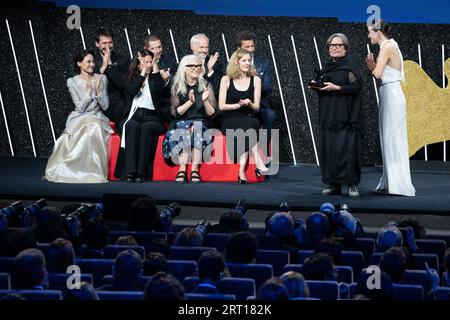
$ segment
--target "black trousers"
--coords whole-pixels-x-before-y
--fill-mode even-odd
[[[128,122],[125,129],[126,144],[125,153],[125,174],[136,174],[145,176],[147,179],[151,179],[153,171],[153,166],[159,135],[163,133],[164,131],[163,125],[154,111],[146,109],[139,108]]]

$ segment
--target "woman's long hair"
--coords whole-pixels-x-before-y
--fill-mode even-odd
[[[130,81],[134,80],[136,76],[140,73],[139,66],[140,62],[137,54],[132,60],[129,66],[128,75],[127,77],[129,81]],[[140,51],[139,51],[142,57],[148,56],[148,55],[152,57],[153,60],[154,56],[154,55],[151,51],[144,49]]]
[[[193,60],[197,64],[202,64],[202,63],[199,57],[195,55],[187,55],[182,58],[180,62],[176,73],[173,80],[172,91],[172,95],[180,95],[185,96],[187,93],[187,84],[185,73],[186,66]],[[206,80],[199,76],[197,80],[198,84],[199,92],[205,91],[208,85],[208,83]],[[203,71],[203,66],[202,69]]]
[[[231,79],[237,79],[239,76],[240,72],[239,61],[244,55],[249,54],[251,59],[253,55],[249,52],[243,49],[237,49],[232,55],[227,66],[226,72],[227,76]],[[247,77],[255,76],[257,74],[255,69],[253,65],[252,64],[246,74]]]

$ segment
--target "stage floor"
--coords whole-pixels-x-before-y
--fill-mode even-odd
[[[101,201],[103,193],[150,194],[160,205],[176,201],[185,206],[225,207],[231,209],[239,198],[246,198],[250,209],[275,210],[281,202],[287,201],[292,209],[298,211],[317,211],[322,202],[347,203],[354,213],[385,213],[450,215],[450,172],[446,166],[442,171],[427,170],[427,164],[421,165],[420,170],[412,170],[412,180],[417,192],[417,197],[385,196],[376,194],[372,191],[375,187],[381,174],[381,167],[363,167],[361,183],[358,188],[361,194],[360,198],[352,199],[347,196],[324,196],[320,194],[323,187],[319,167],[314,165],[281,165],[278,174],[267,179],[264,183],[244,185],[233,183],[206,183],[194,185],[188,184],[182,185],[171,182],[148,182],[140,184],[127,184],[118,180],[103,184],[62,184],[52,183],[42,180],[47,158],[0,157],[0,197],[4,199],[36,199],[44,197],[50,200],[79,201]]]

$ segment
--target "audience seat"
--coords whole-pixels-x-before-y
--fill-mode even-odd
[[[106,285],[112,285],[113,283],[113,275],[107,275],[103,277],[101,286]],[[152,278],[151,276],[142,276],[141,275],[139,287],[145,288],[147,284]],[[97,287],[99,287],[98,285]]]
[[[133,236],[133,237],[140,246],[144,246],[146,248],[150,245],[151,241],[155,239],[167,239],[167,237],[166,233],[162,232],[146,231],[111,231],[109,237],[111,245],[112,244],[114,244],[119,237],[124,236]]]
[[[341,256],[341,262],[337,265],[351,266],[354,273],[355,274],[359,275],[364,265],[364,254],[360,251],[351,251],[343,250]],[[311,250],[299,250],[297,256],[297,264],[303,264],[305,259],[313,255],[315,251]]]
[[[144,293],[140,291],[97,291],[97,294],[100,300],[143,300],[144,298]]]
[[[428,283],[429,281],[427,273],[427,271],[423,270],[405,270],[405,272],[402,278],[402,284],[420,285],[424,288],[429,287]]]
[[[200,167],[200,174],[204,182],[237,182],[237,175],[240,164],[232,163],[226,151],[226,140],[224,135],[219,133],[214,136],[212,159],[207,163],[203,163]],[[160,135],[158,141],[154,162],[153,181],[173,181],[178,171],[178,167],[168,165],[162,155],[162,143],[164,139],[164,135]],[[115,134],[111,136],[108,180],[118,180],[114,175],[120,143],[120,139],[119,135]],[[247,177],[249,182],[261,182],[265,180],[264,176],[257,177],[255,173],[256,166],[251,155],[246,171]],[[188,165],[187,172],[191,171],[191,165]]]
[[[416,269],[419,269],[424,270],[425,268],[425,262],[427,262],[429,267],[435,269],[438,273],[439,271],[439,260],[437,255],[435,254],[434,254],[413,253],[412,255],[414,260],[416,264]],[[372,255],[372,256],[370,260],[370,264],[373,265],[378,265],[381,259],[382,253],[377,252]]]
[[[11,290],[11,278],[9,273],[0,273],[0,290]]]
[[[225,263],[232,277],[243,278],[251,278],[255,280],[255,287],[257,291],[262,284],[268,279],[273,278],[273,269],[272,265],[268,264],[254,264],[232,263]]]
[[[11,273],[13,272],[15,257],[0,257],[0,273]]]
[[[47,278],[48,278],[49,289],[52,290],[59,290],[63,291],[68,288],[67,287],[67,281],[68,277],[74,275],[72,274],[67,273],[57,274],[53,274],[49,273]],[[94,283],[92,274],[88,274],[87,273],[83,274],[80,274],[80,278],[81,282],[86,282],[91,283],[94,287]]]
[[[357,238],[357,243],[364,255],[365,262],[366,261],[368,261],[374,252],[375,250],[375,240],[372,238]]]
[[[450,300],[450,288],[448,287],[438,287],[435,292],[435,300]]]
[[[236,296],[236,300],[246,300],[248,296],[254,296],[256,291],[255,288],[255,283],[254,279],[248,278],[249,279],[241,278],[226,277],[221,280],[218,285],[218,290],[223,294],[231,294]],[[195,290],[198,285],[200,281],[198,277],[186,277],[183,282],[186,292],[190,293]]]
[[[191,293],[187,293],[186,296],[187,300],[236,300],[235,296],[234,295],[226,294],[201,294]]]
[[[278,277],[282,274],[282,270],[285,265],[290,263],[290,256],[288,251],[276,250],[266,250],[258,249],[256,256],[256,260],[258,264],[268,264],[272,265],[273,269],[274,276]]]
[[[308,286],[310,293],[310,297],[314,298],[318,298],[324,300],[339,300],[339,287],[337,281],[325,281],[307,280],[306,282]]]
[[[337,282],[341,282],[345,283],[350,284],[353,282],[353,271],[351,266],[335,266],[337,273]],[[286,264],[282,270],[282,273],[289,272],[287,271],[292,271],[300,273],[302,273],[302,264]]]
[[[197,264],[195,261],[179,260],[168,260],[168,272],[175,277],[182,283],[183,283],[184,279],[187,277],[195,276],[197,272]]]
[[[422,300],[424,299],[424,295],[422,286],[418,285],[400,284],[393,283],[394,297],[395,300]]]
[[[229,239],[230,235],[231,234],[221,233],[208,233],[204,239],[203,242],[203,246],[208,247],[214,247],[220,252],[224,252],[225,248],[225,244],[228,239]]]
[[[174,260],[185,260],[198,261],[199,258],[202,253],[209,250],[213,250],[216,251],[216,248],[212,247],[189,247],[175,246],[171,246],[171,254],[169,259]]]
[[[87,273],[92,274],[94,283],[97,284],[101,283],[102,279],[106,275],[112,274],[112,268],[114,264],[114,259],[76,259],[76,263],[79,267],[82,273]]]
[[[62,295],[61,291],[55,290],[0,290],[0,297],[2,297],[9,294],[18,294],[25,298],[27,300],[62,300]]]
[[[443,261],[444,256],[447,249],[446,243],[445,240],[431,239],[416,239],[415,242],[418,248],[424,252],[424,253],[433,254],[437,254],[440,261]]]
[[[120,252],[128,250],[133,250],[141,256],[141,259],[145,259],[145,248],[142,246],[134,246],[114,245],[108,245],[104,250],[104,255],[105,259],[115,259]]]

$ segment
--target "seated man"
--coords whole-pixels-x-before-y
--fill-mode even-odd
[[[185,291],[183,285],[173,276],[169,274],[162,272],[157,272],[148,283],[144,291],[144,300],[161,300],[165,301],[182,300],[186,299],[185,295]]]
[[[288,300],[289,298],[288,290],[280,278],[272,278],[265,281],[264,283],[259,289],[256,296],[256,300]]]
[[[241,232],[233,233],[227,241],[225,247],[225,257],[227,262],[234,263],[255,263],[255,261],[257,250],[257,242],[253,234],[249,232],[245,231]]]
[[[192,293],[207,294],[218,294],[220,293],[217,286],[221,279],[225,270],[225,262],[224,258],[222,254],[218,252],[213,250],[209,250],[202,253],[198,261],[198,271],[200,282],[196,289]]]
[[[26,249],[19,253],[16,257],[14,263],[13,288],[17,290],[44,290],[46,285],[46,274],[47,274],[45,257],[41,251],[36,249]]]

